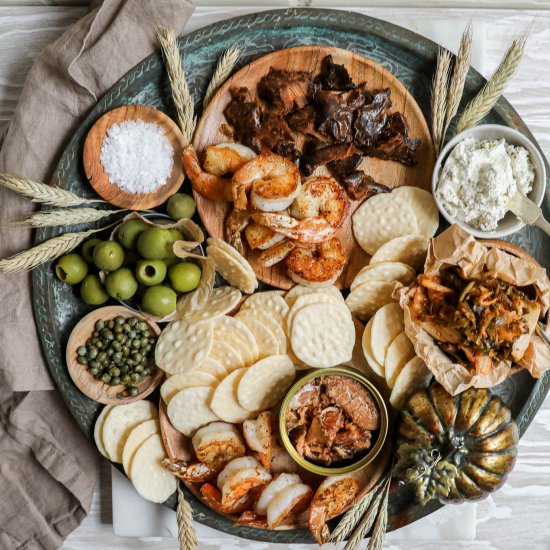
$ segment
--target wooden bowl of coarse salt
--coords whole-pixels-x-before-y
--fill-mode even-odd
[[[163,203],[180,188],[185,176],[181,158],[185,144],[183,136],[175,122],[162,112],[144,105],[131,105],[117,108],[105,114],[97,120],[89,132],[85,141],[83,152],[83,162],[86,175],[93,189],[105,200],[118,207],[133,210],[141,210],[155,207]]]

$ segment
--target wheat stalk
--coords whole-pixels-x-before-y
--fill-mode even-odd
[[[227,48],[220,58],[216,66],[214,73],[206,91],[203,103],[203,108],[206,108],[215,92],[219,87],[226,80],[233,70],[242,53],[242,49],[235,44],[234,44]]]
[[[17,177],[13,175],[5,173],[0,173],[0,185],[12,190],[25,197],[31,199],[32,202],[42,203],[54,206],[64,207],[95,203],[102,203],[102,200],[86,199],[80,197],[72,192],[61,189],[58,187],[48,185]]]
[[[44,211],[35,212],[22,219],[6,223],[6,225],[19,225],[35,227],[45,227],[68,226],[94,222],[117,213],[125,212],[127,210],[99,210],[92,208],[73,208],[75,209]]]
[[[432,136],[432,140],[437,153],[439,150],[439,145],[442,141],[443,129],[445,121],[445,117],[447,101],[447,88],[448,84],[451,60],[451,55],[449,51],[440,47],[438,51],[436,71],[432,80],[431,91]]]
[[[388,518],[388,505],[390,484],[388,479],[388,481],[385,488],[383,502],[382,500],[380,511],[376,520],[367,550],[381,550],[383,546],[385,536],[387,528]]]
[[[448,128],[452,120],[457,113],[463,93],[465,83],[470,66],[472,39],[472,27],[469,23],[463,33],[450,80],[446,103],[445,119],[440,141],[438,145],[438,151],[443,147]]]
[[[351,508],[346,513],[340,521],[331,535],[330,541],[338,543],[344,541],[357,525],[370,505],[373,499],[378,492],[385,481],[386,478],[384,477],[359,501]]]
[[[191,143],[193,134],[197,120],[194,114],[194,104],[185,75],[175,33],[171,30],[160,25],[157,29],[157,37],[159,41],[165,66],[169,77],[172,91],[172,95],[176,110],[178,124],[183,134],[187,144]]]
[[[501,95],[505,87],[515,72],[522,58],[527,38],[527,33],[512,41],[500,64],[491,78],[468,104],[461,116],[458,122],[455,134],[459,133],[478,124],[492,109]]]
[[[178,483],[178,502],[176,515],[178,526],[178,537],[181,550],[196,550],[198,547],[195,528],[194,527],[192,512],[190,504],[186,501],[185,496],[182,490],[179,481]]]
[[[0,272],[5,274],[28,271],[48,261],[53,260],[66,253],[71,251],[81,244],[87,238],[98,230],[89,230],[84,232],[68,233],[64,234],[46,241],[28,250],[16,254],[6,259],[0,260]]]

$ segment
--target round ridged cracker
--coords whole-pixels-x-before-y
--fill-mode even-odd
[[[346,303],[352,314],[358,318],[365,321],[369,319],[381,307],[396,300],[392,296],[395,286],[394,282],[371,281],[363,283],[357,287],[350,293],[346,299]]]
[[[256,293],[247,298],[241,306],[240,311],[244,311],[252,309],[259,309],[267,313],[276,319],[279,324],[283,324],[289,311],[289,307],[283,297],[276,291],[257,292]]]
[[[328,293],[316,292],[318,293],[304,294],[296,298],[293,305],[288,314],[286,321],[287,330],[290,334],[293,320],[297,312],[303,307],[313,304],[331,304],[337,307],[343,307],[349,314],[349,311],[342,297],[337,297],[332,294]]]
[[[439,211],[432,193],[420,188],[411,186],[403,186],[393,189],[392,194],[399,200],[406,202],[413,211],[416,217],[418,228],[418,233],[423,236],[430,238],[434,236],[439,226]]]
[[[212,397],[211,404],[212,409],[217,415],[221,419],[227,422],[234,423],[239,423],[253,416],[254,413],[243,408],[238,401],[238,387],[242,377],[248,369],[244,368],[233,371],[218,385]]]
[[[246,366],[245,361],[240,351],[232,345],[222,340],[215,340],[214,342],[209,356],[219,362],[228,373],[230,373],[237,369],[242,368]]]
[[[231,285],[238,288],[248,294],[252,294],[259,284],[254,272],[248,269],[239,261],[225,251],[218,247],[213,245],[206,246],[206,254],[214,260],[216,271]]]
[[[415,355],[414,347],[412,343],[405,332],[403,331],[396,337],[390,345],[387,351],[384,365],[386,382],[390,389],[394,387],[397,377],[407,362],[411,360]]]
[[[212,387],[189,387],[182,390],[172,397],[167,407],[167,415],[175,429],[187,436],[192,436],[197,429],[209,423],[219,419],[210,407],[210,403],[215,391]]]
[[[222,316],[215,321],[214,326],[214,332],[217,339],[231,342],[235,342],[239,349],[247,366],[257,361],[259,356],[259,350],[254,336],[248,327],[240,320],[235,317],[226,316]]]
[[[385,375],[385,370],[384,366],[379,364],[374,357],[372,353],[371,344],[371,340],[372,318],[366,325],[363,333],[362,340],[362,344],[363,352],[368,364],[375,373],[383,378]]]
[[[236,317],[247,326],[253,335],[257,345],[258,351],[258,360],[271,355],[279,355],[279,344],[275,335],[256,318],[246,315],[240,316],[237,313]]]
[[[343,308],[328,304],[311,304],[300,309],[294,317],[290,336],[292,348],[297,357],[306,364],[312,367],[323,368],[335,366],[350,360],[352,356],[355,339],[355,327],[351,316]]]
[[[342,295],[339,289],[334,285],[326,287],[320,288],[314,288],[302,285],[296,285],[289,290],[285,297],[285,300],[289,307],[289,309],[293,307],[297,298],[303,295],[320,293],[325,294],[329,294],[339,298],[343,299]]]
[[[353,281],[350,286],[350,290],[353,290],[363,283],[371,281],[380,281],[384,282],[398,281],[405,285],[410,284],[414,279],[416,274],[414,269],[410,266],[401,262],[383,262],[368,265],[360,270]]]
[[[168,324],[162,332],[155,347],[155,362],[158,367],[171,374],[178,374],[195,369],[208,356],[214,341],[212,324],[206,323],[192,323],[182,320],[175,320]]]
[[[223,379],[228,373],[228,372],[219,361],[211,357],[208,357],[192,372],[197,373],[205,373],[210,374],[219,380]]]
[[[259,361],[247,369],[241,378],[239,383],[237,392],[239,404],[244,408],[250,411],[255,411],[266,410],[274,406],[285,394],[294,381],[295,377],[295,369],[293,363],[287,355],[278,355],[269,357]]]
[[[206,240],[208,245],[216,247],[222,250],[232,257],[242,265],[244,269],[248,270],[251,274],[255,276],[253,269],[247,259],[243,256],[233,247],[223,240],[211,237]]]
[[[417,271],[420,271],[424,264],[426,257],[428,246],[428,239],[420,235],[406,235],[394,239],[386,243],[375,252],[370,261],[370,266],[382,262],[401,262],[411,266]]]
[[[183,317],[188,323],[194,323],[212,321],[233,310],[238,304],[242,297],[242,293],[239,289],[229,286],[222,286],[212,290],[207,302],[201,309],[193,311]]]
[[[356,241],[370,256],[385,243],[399,236],[414,234],[418,233],[418,227],[415,214],[411,207],[402,201],[397,201],[392,193],[385,193],[376,195],[366,200],[355,212],[352,217],[353,230]]]
[[[249,309],[247,310],[242,310],[235,316],[239,319],[242,319],[248,316],[256,319],[266,327],[276,338],[278,345],[278,352],[274,355],[284,354],[286,353],[287,343],[286,335],[282,325],[266,311],[259,309]]]
[[[160,390],[161,396],[167,406],[172,398],[183,389],[190,387],[200,387],[209,386],[214,387],[220,382],[213,374],[203,372],[191,371],[186,373],[170,376],[161,386]]]
[[[158,418],[158,408],[150,401],[141,400],[128,404],[118,405],[113,407],[107,416],[103,425],[102,434],[102,438],[105,450],[110,460],[121,464],[124,445],[132,429],[144,421]]]
[[[401,408],[405,402],[413,393],[422,388],[427,387],[431,379],[432,374],[421,359],[415,356],[405,365],[397,377],[389,399],[392,406],[397,409]]]
[[[113,407],[115,405],[106,405],[102,410],[95,423],[94,428],[94,439],[97,447],[100,452],[105,458],[109,459],[103,443],[103,434],[102,432],[104,423],[107,416]]]
[[[379,364],[384,365],[387,350],[395,337],[404,330],[403,311],[398,302],[393,302],[382,307],[375,313],[372,319],[371,338],[371,349],[374,357]]]
[[[152,419],[141,423],[132,429],[125,443],[122,456],[122,462],[124,470],[128,477],[131,479],[131,464],[137,450],[144,441],[152,435],[159,432],[160,428],[158,419]]]
[[[132,482],[138,493],[147,500],[157,503],[161,503],[165,501],[176,491],[177,487],[176,477],[161,465],[163,460],[167,456],[160,435],[154,434],[147,438],[137,450],[132,461],[131,472],[131,476]]]

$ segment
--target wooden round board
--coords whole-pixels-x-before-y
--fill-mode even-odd
[[[410,124],[409,136],[423,140],[417,155],[417,165],[411,166],[372,157],[364,158],[361,167],[378,182],[392,188],[403,185],[417,186],[429,190],[435,158],[428,125],[420,108],[412,96],[398,79],[376,62],[349,51],[333,47],[301,46],[277,51],[253,61],[229,78],[212,99],[197,126],[193,144],[199,155],[206,146],[228,141],[227,137],[222,133],[221,128],[226,122],[223,112],[230,100],[230,87],[247,87],[256,98],[256,84],[272,68],[294,71],[309,71],[314,75],[319,72],[322,59],[330,54],[336,63],[345,65],[355,83],[367,81],[371,89],[381,89],[389,87],[391,91],[392,109],[401,112]],[[358,271],[366,264],[369,257],[356,243],[352,231],[351,214],[362,202],[353,200],[350,214],[336,235],[340,239],[346,250],[348,261],[337,283],[340,288],[348,288]],[[212,236],[223,239],[225,219],[231,208],[230,203],[209,200],[194,192],[198,211],[207,230]],[[295,284],[287,275],[285,262],[281,262],[267,269],[258,262],[259,251],[250,251],[248,258],[259,280],[278,288],[289,289]],[[321,169],[314,173],[326,173]]]

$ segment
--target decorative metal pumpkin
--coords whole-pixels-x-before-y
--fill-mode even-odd
[[[505,481],[515,462],[519,437],[517,427],[511,416],[511,411],[498,396],[492,395],[489,390],[471,388],[456,396],[451,396],[440,384],[435,383],[428,388],[415,393],[401,410],[398,427],[398,459],[394,472],[397,477],[415,484],[417,497],[423,506],[434,497],[443,502],[460,502],[464,500],[478,500],[499,488]]]

